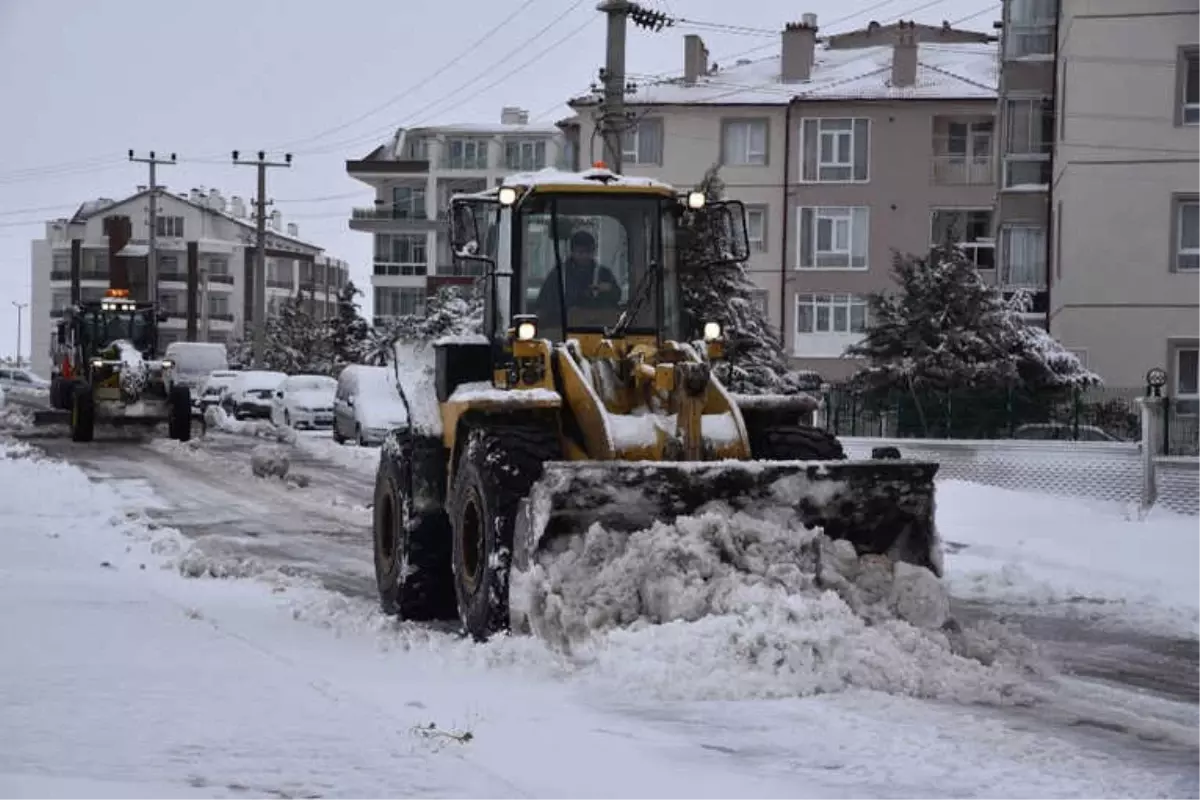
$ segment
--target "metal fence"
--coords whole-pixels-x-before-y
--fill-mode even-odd
[[[898,392],[882,396],[865,393],[850,385],[826,385],[819,391],[825,403],[824,425],[839,436],[973,440],[1004,440],[1106,442],[1138,442],[1142,436],[1139,400],[1145,390],[1106,387],[1040,396],[1014,392],[962,391],[920,395]],[[1164,455],[1195,456],[1200,450],[1198,419],[1194,406],[1166,399],[1162,449]]]

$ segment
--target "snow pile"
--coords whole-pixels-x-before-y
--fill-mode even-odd
[[[259,445],[251,452],[251,470],[256,477],[275,477],[281,480],[287,476],[290,466],[290,456],[282,447],[263,445]]]
[[[233,434],[271,439],[285,443],[294,443],[296,439],[296,432],[292,428],[285,426],[278,426],[267,420],[238,420],[228,414],[218,406],[211,406],[205,410],[205,422],[207,427]]]
[[[1122,513],[1118,505],[1018,491],[947,479],[938,483],[938,524],[949,545],[947,579],[956,597],[1035,609],[1038,614],[1054,613],[1101,622],[1110,621],[1194,637],[1200,621],[1200,544],[1195,518],[1155,508],[1145,519]]]
[[[0,430],[11,431],[24,431],[33,427],[33,412],[31,408],[15,403],[8,402],[7,397],[2,387],[0,387]]]
[[[629,534],[612,532],[596,525],[554,558],[543,554],[528,572],[513,575],[513,611],[526,618],[533,632],[567,653],[594,677],[675,699],[734,699],[815,695],[856,688],[969,702],[1011,702],[1020,698],[1024,674],[1040,670],[1031,642],[999,626],[962,628],[948,619],[948,599],[940,582],[927,570],[877,556],[857,557],[848,543],[832,541],[781,514],[754,516],[711,511]]]

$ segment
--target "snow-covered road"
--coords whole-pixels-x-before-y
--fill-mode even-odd
[[[292,469],[314,477],[303,490],[250,475],[249,451],[262,442],[213,432],[197,447],[165,442],[33,440],[33,444],[82,468],[92,480],[66,465],[0,458],[0,528],[7,531],[0,586],[2,640],[27,642],[23,657],[0,662],[0,729],[21,733],[0,749],[0,794],[234,795],[721,796],[1197,796],[1197,651],[1192,609],[1146,603],[1136,578],[1107,597],[1083,577],[1061,598],[1045,593],[1053,575],[1017,574],[1015,556],[996,568],[964,508],[978,504],[969,487],[943,486],[953,568],[962,566],[960,618],[1014,617],[1054,664],[1075,674],[1039,677],[1027,705],[963,705],[854,688],[818,696],[716,701],[712,692],[678,686],[690,673],[671,664],[686,654],[676,627],[657,637],[615,639],[585,661],[566,659],[529,639],[477,646],[448,633],[386,622],[375,617],[368,506],[376,453],[304,437],[290,450]],[[158,570],[147,540],[165,557],[194,544],[179,570]],[[474,734],[468,743],[413,732],[427,723]],[[182,580],[178,571],[260,577],[257,581]],[[987,592],[989,569],[1003,591]],[[1140,629],[1120,624],[1128,611]],[[1019,551],[1028,530],[1010,544]],[[990,510],[977,509],[980,528]],[[712,682],[738,680],[722,672]]]

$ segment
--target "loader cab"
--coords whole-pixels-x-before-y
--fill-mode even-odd
[[[586,351],[603,337],[615,336],[658,343],[668,339],[683,340],[688,334],[680,297],[680,265],[702,269],[720,262],[744,260],[748,253],[743,207],[736,201],[701,203],[665,184],[645,179],[624,178],[599,167],[584,173],[539,173],[511,176],[501,187],[452,199],[452,244],[457,258],[485,262],[485,331],[493,343],[493,357],[517,320],[535,324],[537,338],[557,343],[578,338]],[[698,246],[697,227],[716,224],[725,233]]]

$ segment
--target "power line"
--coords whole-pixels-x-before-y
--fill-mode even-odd
[[[322,147],[298,151],[302,154],[321,154],[377,141],[380,136],[404,127],[419,127],[429,116],[422,117],[425,112],[443,104],[459,92],[473,85],[482,77],[508,59],[503,57],[440,99],[430,103],[415,112],[400,123],[394,123],[357,138]],[[583,23],[533,56],[502,75],[496,80],[481,87],[477,90],[437,113],[442,114],[459,107],[479,95],[497,86],[540,60],[597,21],[590,16]],[[532,43],[586,0],[577,0],[570,7],[535,34],[526,42],[513,49],[518,51],[527,44]]]

